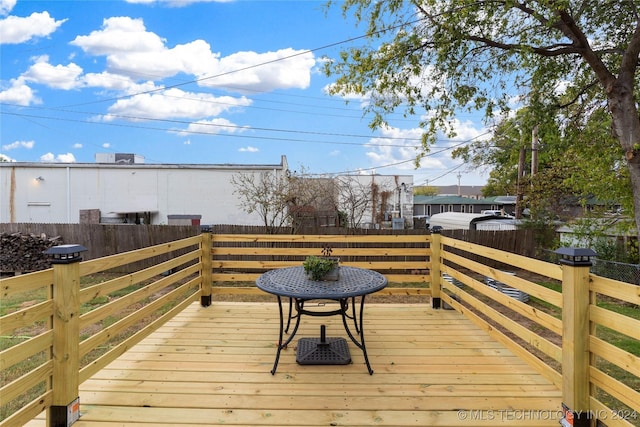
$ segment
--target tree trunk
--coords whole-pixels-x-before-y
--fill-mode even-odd
[[[609,87],[607,92],[613,123],[614,132],[625,154],[630,177],[633,194],[634,214],[637,235],[640,239],[640,120],[633,95],[633,86],[621,84],[620,81],[617,81]]]

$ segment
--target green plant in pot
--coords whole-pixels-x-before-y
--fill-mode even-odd
[[[304,260],[303,265],[304,270],[311,280],[318,281],[327,280],[331,280],[333,281],[338,280],[339,264],[339,259],[335,257],[331,257],[331,247],[324,247],[322,256],[309,256]]]

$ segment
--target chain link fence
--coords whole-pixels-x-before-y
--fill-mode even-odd
[[[631,284],[640,285],[640,264],[632,264],[606,260],[595,258],[591,259],[592,265],[589,272],[597,275]],[[543,250],[539,258],[547,262],[558,263],[560,259],[559,255],[551,250]]]
[[[593,274],[636,285],[640,285],[640,264],[631,264],[612,261],[602,260],[595,258],[592,261],[592,266],[590,270]]]

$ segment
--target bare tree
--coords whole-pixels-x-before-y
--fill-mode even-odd
[[[290,173],[265,172],[257,173],[239,173],[232,176],[231,183],[234,187],[234,194],[238,195],[241,201],[240,207],[249,214],[258,214],[269,233],[275,233],[283,227],[292,227],[294,233],[300,227],[312,221],[315,226],[319,215],[337,217],[337,193],[335,181],[331,178],[309,178],[303,167],[300,172]]]
[[[338,197],[339,209],[346,214],[347,228],[360,228],[362,220],[367,210],[370,206],[372,202],[372,192],[369,185],[360,181],[357,177],[351,176],[342,176],[336,178],[336,183],[338,190]]]
[[[240,196],[240,206],[246,213],[251,214],[255,213],[259,215],[264,225],[270,233],[274,233],[281,228],[290,224],[290,220],[289,207],[291,199],[289,188],[289,179],[286,174],[273,171],[266,171],[259,173],[240,173],[236,174],[231,177],[231,183],[234,187],[234,194]]]
[[[302,174],[293,176],[290,182],[291,198],[290,212],[294,218],[293,224],[294,228],[308,226],[332,226],[336,225],[337,213],[337,196],[338,192],[335,179],[322,177],[318,178],[310,178],[306,173],[300,173]]]

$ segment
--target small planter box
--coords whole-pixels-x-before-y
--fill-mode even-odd
[[[309,256],[303,264],[307,276],[310,280],[321,281],[335,281],[339,280],[339,258],[335,257],[321,257]],[[326,272],[327,267],[331,268]],[[326,271],[322,274],[319,272]]]

